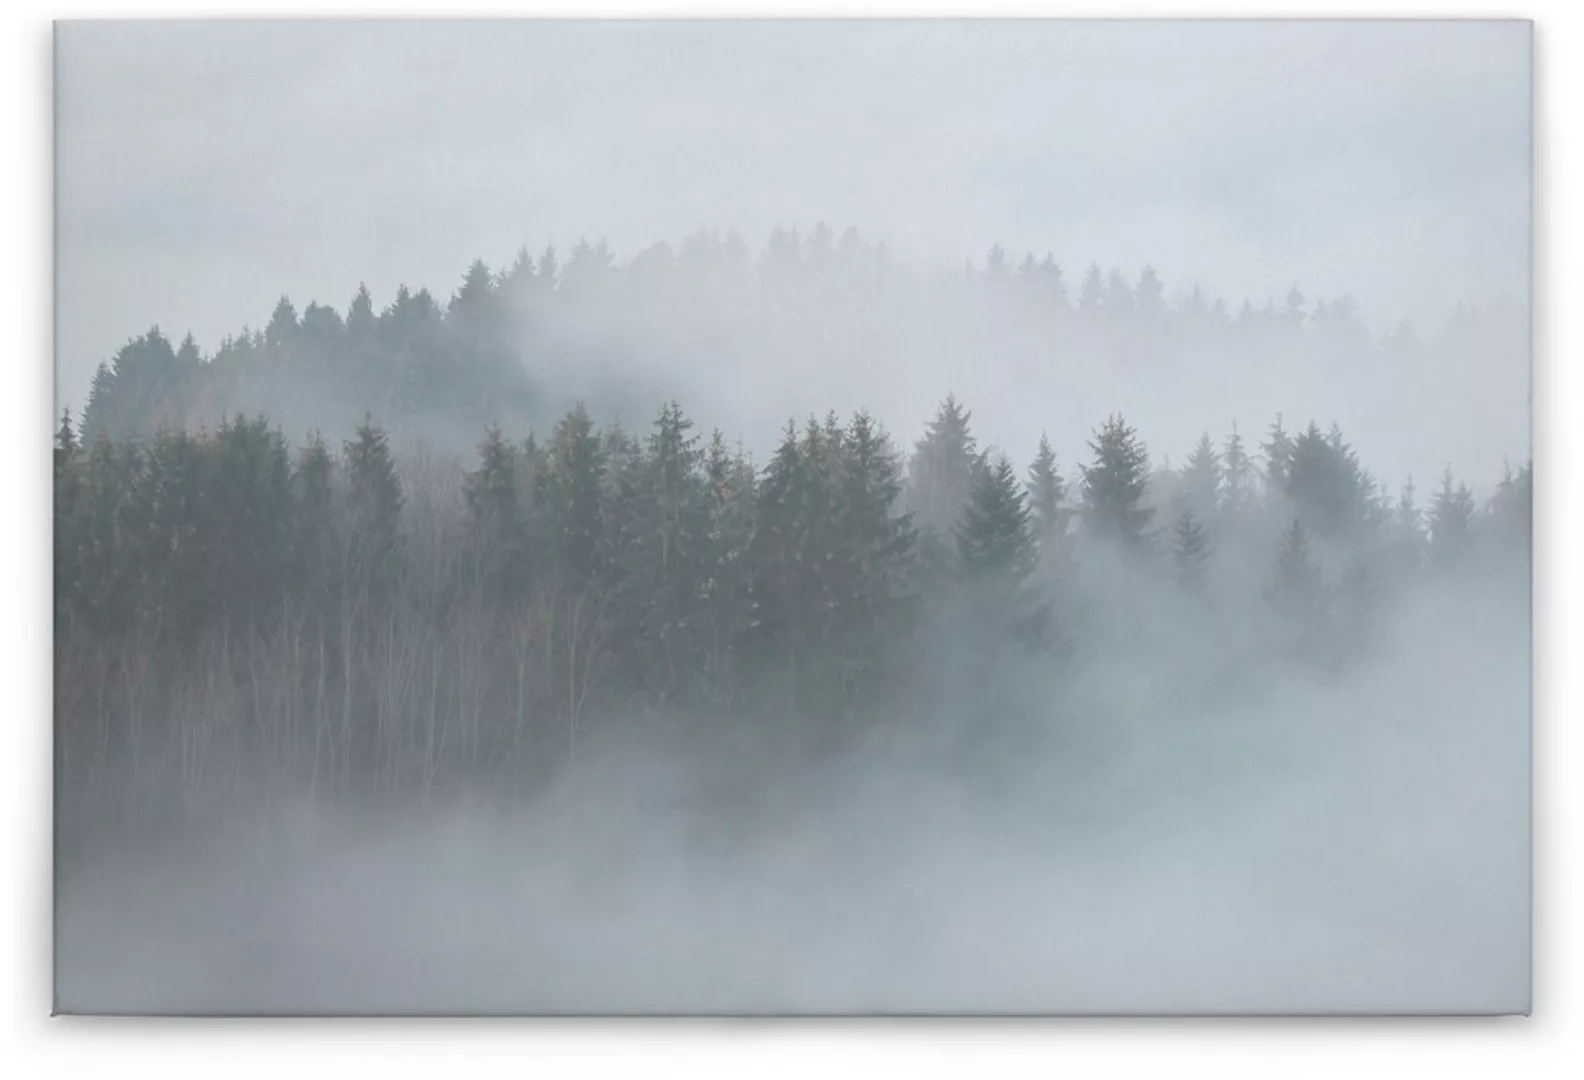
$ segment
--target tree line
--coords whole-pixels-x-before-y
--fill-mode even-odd
[[[507,427],[546,426],[562,409],[557,386],[565,371],[636,355],[698,355],[730,339],[738,361],[776,362],[777,340],[803,351],[828,347],[820,329],[865,312],[893,311],[889,334],[923,311],[1027,324],[1059,354],[1120,362],[1185,350],[1268,358],[1301,346],[1335,364],[1359,364],[1380,353],[1411,363],[1428,345],[1406,324],[1374,339],[1349,296],[1312,301],[1294,284],[1282,297],[1232,308],[1196,287],[1172,299],[1152,266],[1133,275],[1094,264],[1070,277],[1051,255],[1013,257],[996,244],[978,265],[931,277],[914,274],[851,228],[839,236],[821,223],[806,234],[778,227],[756,259],[737,234],[700,230],[678,245],[657,242],[620,264],[605,242],[578,241],[563,262],[552,244],[536,257],[525,249],[498,271],[476,259],[448,300],[402,285],[382,309],[362,286],[343,311],[315,301],[300,309],[284,296],[261,327],[243,327],[206,353],[190,333],[175,343],[157,327],[129,341],[96,369],[81,423],[87,441],[217,422],[226,415],[265,413],[298,433],[313,427],[345,433],[365,408],[405,427],[414,416],[444,416],[475,430],[493,421]],[[1444,332],[1455,341],[1476,335],[1472,313],[1464,311]]]
[[[1180,468],[1155,465],[1141,436],[1119,415],[1093,430],[1089,460],[1065,471],[1046,440],[1026,468],[978,443],[968,408],[948,396],[915,446],[900,449],[868,412],[788,423],[762,466],[717,430],[705,439],[674,401],[641,433],[598,424],[578,405],[543,435],[488,426],[470,462],[421,451],[399,457],[371,416],[337,447],[315,435],[294,446],[263,416],[113,439],[103,427],[86,440],[67,411],[55,449],[56,690],[59,791],[71,813],[125,824],[187,816],[253,791],[268,799],[366,794],[407,799],[472,788],[530,789],[555,775],[593,736],[614,726],[770,729],[824,749],[943,712],[981,739],[1030,708],[1015,687],[1037,685],[1042,714],[1095,658],[1127,653],[1144,669],[1179,646],[1151,639],[1147,613],[1170,612],[1168,636],[1199,625],[1216,653],[1170,667],[1187,695],[1277,664],[1324,671],[1359,661],[1394,601],[1429,583],[1496,574],[1527,582],[1533,472],[1526,462],[1481,500],[1447,470],[1423,507],[1411,479],[1392,492],[1364,469],[1340,429],[1274,423],[1250,446],[1238,431],[1203,437]]]

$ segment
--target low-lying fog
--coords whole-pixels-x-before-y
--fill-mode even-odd
[[[547,796],[513,813],[458,809],[424,824],[327,812],[263,834],[240,820],[199,843],[63,868],[58,890],[58,1007],[64,1011],[213,1013],[742,1012],[1517,1012],[1529,1009],[1528,607],[1522,596],[1476,591],[1428,598],[1401,613],[1389,646],[1343,681],[1273,674],[1233,705],[1188,712],[1138,679],[1067,687],[1084,714],[1025,753],[965,767],[951,738],[891,734],[859,753],[794,777],[777,771],[765,737],[721,742],[717,752],[687,761],[649,746],[592,753]]]

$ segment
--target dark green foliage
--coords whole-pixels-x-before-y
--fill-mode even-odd
[[[715,735],[769,720],[818,744],[946,710],[981,744],[1040,687],[1039,723],[1065,732],[1062,662],[1105,639],[1152,633],[1156,594],[1178,584],[1218,620],[1248,620],[1254,633],[1198,642],[1229,668],[1361,662],[1390,624],[1379,613],[1420,578],[1421,555],[1449,576],[1520,564],[1527,554],[1532,506],[1531,467],[1506,472],[1485,509],[1447,473],[1425,528],[1409,482],[1392,508],[1337,429],[1288,438],[1278,422],[1266,447],[1268,487],[1262,488],[1235,428],[1220,452],[1203,436],[1183,469],[1156,471],[1178,493],[1163,559],[1113,563],[1106,551],[1150,548],[1152,470],[1145,445],[1119,416],[1096,430],[1074,510],[1048,439],[1025,475],[979,449],[956,399],[943,403],[907,464],[869,413],[789,424],[763,473],[717,431],[704,442],[674,401],[637,437],[574,407],[546,439],[489,421],[470,460],[396,459],[386,434],[367,414],[337,455],[315,434],[290,452],[279,429],[238,416],[113,438],[124,406],[148,386],[188,386],[185,370],[238,379],[256,362],[354,366],[402,357],[405,393],[438,392],[444,363],[479,364],[505,306],[536,303],[561,272],[523,257],[499,278],[476,263],[442,315],[427,294],[403,294],[380,316],[361,290],[343,323],[329,308],[281,306],[265,331],[243,333],[206,361],[189,338],[174,351],[155,334],[130,344],[96,382],[93,436],[63,414],[54,450],[58,718],[70,784],[136,757],[138,801],[188,804],[251,768],[300,794],[441,791],[447,783],[531,787],[581,751],[587,726],[709,720]],[[581,245],[565,271],[569,289],[611,288],[600,247]],[[1030,303],[1044,271],[1027,259],[999,303]],[[840,262],[854,247],[811,236],[807,258]],[[725,266],[728,246],[705,236],[686,257]],[[765,272],[804,273],[804,252],[789,239],[789,263]],[[1093,545],[1068,548],[1069,515]],[[1342,572],[1329,589],[1316,553]],[[417,346],[433,332],[440,354]]]
[[[1046,436],[1042,433],[1036,456],[1028,471],[1026,487],[1042,558],[1054,561],[1062,559],[1066,551],[1066,541],[1071,511],[1066,505],[1067,497],[1066,484],[1057,466],[1056,457]]]
[[[630,488],[623,492],[627,515],[619,564],[622,574],[618,602],[637,664],[637,677],[664,705],[701,675],[707,632],[704,582],[709,579],[708,516],[698,440],[679,406],[672,401],[661,408]]]
[[[557,424],[549,447],[544,477],[545,503],[548,512],[559,579],[568,589],[590,590],[602,581],[609,557],[604,492],[606,465],[611,451],[603,444],[585,407],[579,404]],[[624,440],[614,439],[618,451],[626,450]]]
[[[478,449],[478,466],[464,477],[464,499],[469,513],[469,528],[478,565],[478,586],[495,602],[509,606],[520,601],[528,589],[531,573],[528,526],[529,508],[523,492],[525,467],[515,446],[508,443],[498,426],[491,425]]]
[[[1179,474],[1176,504],[1179,513],[1190,513],[1199,523],[1214,520],[1219,508],[1218,494],[1222,485],[1222,464],[1208,434],[1204,433]]]
[[[970,430],[971,411],[966,410],[949,394],[927,427],[925,436],[917,444],[908,468],[908,497],[917,527],[937,541],[949,538],[966,505],[980,459],[975,439]]]
[[[1290,505],[1311,527],[1315,534],[1328,540],[1355,538],[1370,524],[1369,501],[1372,483],[1361,471],[1357,458],[1336,427],[1326,436],[1312,421],[1293,444],[1286,464],[1284,490]]]
[[[401,517],[404,496],[384,431],[376,427],[368,416],[356,428],[355,437],[343,445],[343,462],[348,488],[348,516],[346,541],[342,550],[344,562],[341,570],[347,584],[359,594],[377,600],[392,587],[398,568]]]
[[[1154,511],[1141,505],[1149,479],[1149,460],[1147,450],[1133,429],[1119,416],[1111,416],[1088,444],[1095,456],[1092,463],[1082,467],[1082,519],[1088,534],[1098,540],[1118,545],[1127,550],[1137,551],[1146,544],[1146,529]]]
[[[962,578],[973,587],[1005,595],[1018,590],[1032,573],[1038,563],[1038,550],[1031,511],[1010,463],[1005,457],[999,457],[976,477],[957,537]]]

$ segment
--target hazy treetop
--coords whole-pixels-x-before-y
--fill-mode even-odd
[[[342,301],[350,281],[388,297],[399,282],[445,282],[480,253],[502,264],[523,240],[568,251],[582,235],[607,238],[618,258],[701,225],[736,229],[757,246],[776,224],[854,223],[910,263],[959,267],[998,240],[1056,254],[1075,289],[1087,264],[1155,265],[1170,294],[1197,281],[1235,306],[1243,296],[1281,298],[1295,279],[1311,297],[1353,294],[1377,329],[1405,318],[1433,325],[1461,298],[1523,306],[1528,294],[1530,25],[1516,22],[1025,23],[227,23],[63,24],[58,31],[59,383],[64,399],[81,402],[94,364],[152,321],[192,330],[207,344],[257,316],[261,296]]]

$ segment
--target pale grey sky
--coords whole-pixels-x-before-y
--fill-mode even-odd
[[[1130,271],[1152,262],[1170,287],[1199,281],[1234,305],[1300,284],[1311,298],[1353,293],[1374,325],[1438,322],[1458,299],[1528,302],[1531,25],[1524,22],[767,22],[521,23],[62,23],[57,30],[58,392],[80,404],[95,364],[154,322],[176,337],[190,328],[207,351],[226,333],[264,320],[279,294],[343,306],[362,280],[383,305],[402,281],[447,295],[475,256],[499,265],[519,247],[607,237],[620,258],[702,226],[737,229],[756,251],[776,223],[854,225],[918,266],[958,265],[998,240],[1012,250],[1052,251],[1074,279],[1092,259]]]

